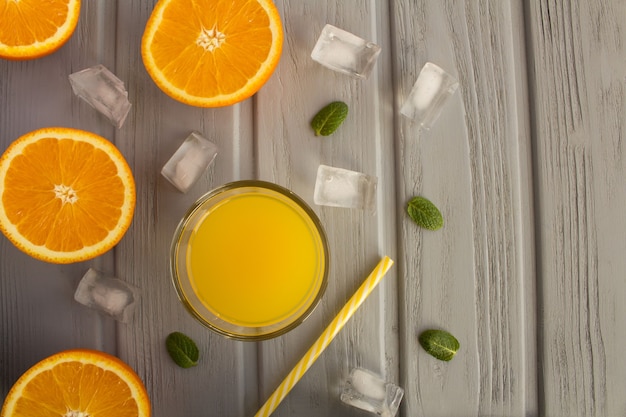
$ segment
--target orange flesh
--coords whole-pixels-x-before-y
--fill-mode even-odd
[[[170,96],[188,104],[208,107],[232,104],[253,95],[267,80],[278,63],[283,39],[280,17],[272,2],[265,0],[247,0],[236,2],[221,0],[159,0],[147,24],[142,42],[142,55],[147,70],[157,84]]]
[[[111,417],[148,417],[150,413],[150,404],[146,390],[141,380],[129,366],[117,358],[99,351],[77,349],[57,353],[35,364],[21,376],[8,393],[0,413],[1,417],[49,417],[72,416]]]
[[[118,222],[121,214],[121,207],[124,201],[124,187],[117,173],[117,169],[106,153],[87,143],[48,138],[32,144],[25,148],[23,154],[15,157],[5,179],[5,184],[10,184],[1,197],[8,219],[17,226],[18,231],[36,245],[43,245],[55,251],[71,251],[100,242]],[[55,196],[55,187],[59,185],[70,187],[75,191],[78,199],[74,204],[66,203]]]
[[[30,45],[36,42],[42,42],[54,35],[57,31],[59,27],[63,25],[67,18],[68,14],[68,1],[47,1],[44,6],[40,0],[24,0],[14,1],[3,1],[0,5],[0,19],[3,23],[0,29],[0,42],[10,46]],[[43,6],[45,12],[40,11]]]
[[[240,89],[257,73],[271,46],[272,37],[266,12],[255,2],[248,2],[236,11],[232,10],[236,4],[228,4],[229,10],[224,10],[226,2],[220,2],[214,7],[213,2],[201,1],[187,1],[187,7],[170,7],[166,9],[159,31],[155,34],[153,52],[157,66],[162,69],[172,83],[192,95],[213,96],[232,93]],[[211,52],[196,43],[202,30],[209,31],[216,30],[223,35],[223,43]],[[195,10],[194,14],[186,14],[185,10]],[[230,16],[225,22],[220,16]]]

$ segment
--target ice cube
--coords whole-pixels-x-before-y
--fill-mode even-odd
[[[320,165],[317,172],[314,194],[314,200],[315,204],[328,206],[361,209],[373,212],[375,208],[375,202],[377,182],[377,178],[358,172],[324,165]]]
[[[311,58],[322,65],[333,70],[361,79],[367,79],[381,51],[381,47],[374,43],[365,40],[351,33],[328,24],[326,24],[322,31],[311,54]]]
[[[394,384],[385,381],[377,375],[367,370],[360,368],[354,368],[351,372],[345,385],[341,395],[341,400],[345,403],[354,407],[385,417],[395,417],[405,391]]]
[[[86,306],[103,312],[121,322],[128,323],[131,319],[135,308],[139,298],[139,289],[117,278],[107,277],[97,270],[90,268],[85,274],[78,285],[74,295],[74,299],[81,304]]]
[[[131,106],[123,82],[112,73],[104,65],[97,65],[69,75],[69,80],[74,94],[82,99],[95,109],[108,118],[113,125],[119,128],[123,125]]]
[[[217,155],[218,149],[216,145],[203,137],[197,132],[192,132],[185,140],[163,167],[160,173],[181,192],[185,194],[211,164]]]
[[[353,388],[357,391],[370,398],[380,400],[384,399],[386,394],[385,382],[375,375],[362,369],[355,369],[352,374],[351,381]]]
[[[459,85],[457,80],[440,67],[432,63],[428,62],[423,67],[409,95],[400,110],[401,114],[417,121],[426,129],[430,129],[438,117],[449,98],[455,92]]]

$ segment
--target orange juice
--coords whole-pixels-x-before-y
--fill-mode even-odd
[[[200,199],[180,226],[173,247],[173,269],[175,284],[183,301],[197,318],[218,332],[237,338],[264,338],[283,333],[301,322],[312,310],[319,299],[326,284],[327,252],[325,236],[315,214],[295,195],[273,184],[256,181],[245,181],[225,186]]]

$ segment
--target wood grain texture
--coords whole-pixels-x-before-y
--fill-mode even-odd
[[[528,8],[530,40],[534,55],[531,63],[535,137],[535,154],[538,226],[540,256],[538,265],[540,318],[539,351],[542,388],[541,404],[546,415],[565,415],[610,416],[623,415],[626,409],[623,399],[625,362],[620,347],[626,340],[626,331],[618,322],[624,318],[623,288],[624,254],[625,245],[622,236],[626,226],[626,217],[619,208],[626,200],[623,184],[626,168],[623,158],[624,116],[624,52],[626,7],[623,2],[604,1],[587,3],[537,1]]]
[[[81,347],[98,349],[116,354],[115,327],[113,322],[76,303],[73,298],[75,289],[80,279],[90,266],[111,273],[114,267],[112,252],[108,253],[88,264],[54,265],[34,260],[14,247],[5,237],[1,235],[0,248],[0,398],[4,398],[9,389],[22,373],[44,357],[65,349]],[[109,139],[115,128],[102,122],[103,118],[72,94],[68,78],[69,74],[99,62],[109,66],[114,62],[114,48],[103,48],[114,36],[114,32],[95,31],[88,28],[115,27],[115,5],[107,2],[94,2],[81,8],[80,23],[73,37],[55,54],[35,60],[18,62],[0,60],[0,151],[4,151],[13,140],[33,130],[48,126],[64,126],[91,130]],[[87,50],[83,45],[91,45]]]
[[[20,374],[41,358],[68,347],[89,347],[116,354],[136,369],[148,388],[155,417],[252,416],[385,254],[397,261],[392,270],[275,412],[275,416],[362,416],[338,400],[350,367],[367,367],[406,389],[399,416],[555,416],[613,417],[625,415],[626,361],[620,347],[626,345],[624,290],[626,206],[624,143],[626,95],[626,3],[620,0],[573,2],[565,0],[384,0],[276,0],[285,28],[284,50],[277,71],[259,93],[238,105],[202,110],[175,102],[159,90],[145,71],[140,54],[141,33],[157,0],[127,1],[91,0],[83,3],[79,25],[69,43],[50,57],[24,62],[0,61],[0,152],[19,136],[42,126],[63,125],[92,131],[113,140],[131,164],[138,188],[135,221],[116,249],[90,262],[60,267],[32,260],[0,236],[0,394],[3,398]],[[173,230],[189,206],[206,191],[230,181],[254,178],[271,181],[292,189],[313,207],[327,231],[331,253],[329,285],[319,306],[300,327],[278,338],[256,344],[223,339],[197,323],[178,301],[169,275],[168,258]],[[105,270],[143,289],[134,322],[124,326],[81,306],[71,299],[78,281],[89,266]],[[379,44],[383,50],[369,79],[357,80],[324,68],[309,57],[318,36],[327,22]],[[102,62],[125,82],[133,108],[120,130],[72,94],[66,75]],[[314,205],[313,191],[319,163],[367,173],[378,178],[376,214]],[[425,131],[398,112],[423,65],[430,60],[458,78],[460,86],[431,130]],[[193,129],[219,145],[218,159],[187,194],[181,194],[158,173],[165,162]],[[418,345],[418,334],[429,328],[445,328],[459,339],[462,348],[451,362],[436,361]],[[198,367],[184,370],[174,366],[165,349],[164,339],[172,331],[183,331],[198,343],[202,360]],[[446,225],[436,233],[420,229],[406,216],[405,205],[413,195],[426,196],[442,210]],[[331,137],[315,137],[308,122],[321,107],[337,99],[349,104],[349,117]]]
[[[330,251],[329,283],[322,302],[302,326],[279,339],[262,342],[259,352],[261,401],[267,398],[329,323],[383,255],[395,256],[395,229],[393,161],[393,127],[390,106],[392,98],[388,8],[385,2],[369,1],[355,4],[336,2],[298,2],[278,1],[277,5],[281,11],[285,27],[286,43],[278,70],[257,97],[255,109],[258,115],[257,146],[258,175],[262,179],[273,181],[292,189],[308,202],[318,214],[328,236]],[[304,415],[314,410],[321,415],[356,415],[357,411],[347,408],[339,399],[342,384],[352,366],[368,367],[393,381],[398,379],[397,330],[397,312],[395,308],[395,271],[391,271],[374,293],[340,333],[275,412],[275,416]],[[326,22],[381,45],[383,50],[368,80],[359,80],[332,71],[311,60],[310,54]],[[365,173],[379,178],[376,214],[355,210],[317,206],[312,202],[317,169],[320,163]],[[337,100],[345,101],[349,107],[348,117],[335,133],[328,137],[316,137],[309,122],[324,105]]]
[[[150,393],[155,416],[190,415],[244,415],[253,413],[257,403],[255,387],[256,374],[255,345],[231,341],[212,333],[193,319],[176,297],[169,273],[170,244],[177,224],[194,201],[209,190],[230,181],[250,177],[253,173],[252,102],[219,109],[194,108],[175,101],[158,89],[146,72],[139,53],[143,29],[155,2],[124,2],[118,4],[117,55],[116,72],[128,81],[129,98],[136,103],[123,128],[116,134],[116,144],[128,158],[134,171],[137,184],[137,202],[135,220],[124,240],[116,249],[117,273],[143,289],[144,304],[132,324],[118,329],[120,356],[140,373]],[[218,146],[219,154],[211,168],[185,195],[181,194],[160,175],[161,168],[191,131],[197,131]],[[194,339],[200,348],[201,362],[192,369],[180,369],[173,364],[164,348],[165,336],[174,331],[181,331]]]
[[[402,210],[412,195],[421,195],[430,199],[441,209],[445,220],[444,228],[437,232],[422,231],[403,213],[399,213],[402,277],[399,293],[406,296],[400,301],[402,382],[408,392],[403,407],[405,415],[478,416],[522,416],[536,413],[535,371],[533,254],[528,242],[532,237],[528,119],[525,111],[523,57],[519,55],[521,15],[512,2],[430,2],[397,2],[393,6],[397,53],[396,86],[401,104],[424,64],[430,60],[459,79],[460,87],[431,131],[423,131],[414,123],[398,115],[398,209]],[[439,362],[426,354],[417,342],[417,335],[428,328],[444,328],[461,341],[461,350],[450,363]]]

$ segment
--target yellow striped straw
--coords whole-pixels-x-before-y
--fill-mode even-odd
[[[339,332],[345,324],[381,280],[394,263],[389,257],[384,256],[368,277],[340,311],[317,340],[286,377],[261,408],[254,417],[267,417],[277,408],[280,403],[311,366]]]

